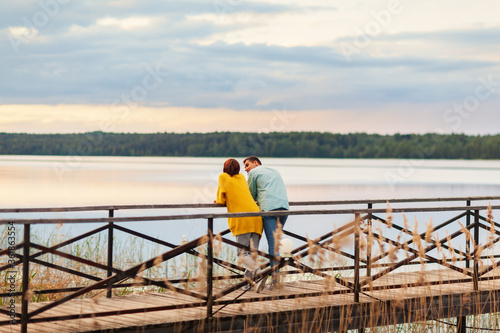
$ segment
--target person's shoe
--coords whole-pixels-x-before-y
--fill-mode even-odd
[[[281,283],[280,282],[276,282],[274,281],[268,286],[268,290],[275,290],[282,289],[283,287]]]
[[[262,278],[262,279],[258,285],[256,292],[259,293],[263,291],[266,285],[267,277],[266,277]]]
[[[246,269],[243,275],[244,278],[248,280],[251,280],[253,278],[254,274],[254,272],[247,269]]]
[[[266,284],[267,276],[265,277],[261,277],[261,279],[257,286],[256,292],[258,293],[264,290]],[[255,279],[255,275],[256,276],[260,274],[261,274],[262,270],[259,268],[257,268],[253,273],[253,279]]]
[[[244,291],[247,291],[251,289],[251,287],[252,287],[250,283],[245,285],[242,287],[243,292]]]

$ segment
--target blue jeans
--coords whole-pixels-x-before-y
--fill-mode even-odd
[[[283,216],[263,216],[263,227],[264,231],[268,244],[268,251],[269,255],[275,256],[275,240],[273,234],[277,227],[277,219],[281,224],[282,228],[283,228],[288,217],[287,215]],[[277,265],[277,262],[271,260],[271,267]],[[283,211],[288,209],[279,208],[272,211]]]

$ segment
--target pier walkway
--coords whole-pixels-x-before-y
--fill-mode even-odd
[[[498,248],[500,226],[494,219],[500,197],[473,197],[467,198],[395,199],[292,203],[289,222],[324,215],[346,222],[314,239],[286,230],[277,237],[293,239],[294,247],[277,258],[282,282],[280,288],[256,290],[256,286],[277,271],[267,264],[272,257],[256,249],[251,249],[261,265],[262,272],[249,281],[242,278],[244,270],[237,258],[228,257],[226,249],[242,248],[230,238],[227,230],[214,235],[214,220],[237,216],[264,215],[269,213],[223,213],[220,206],[212,204],[176,205],[79,207],[39,209],[1,209],[0,213],[9,217],[1,222],[23,236],[0,251],[0,272],[7,283],[0,296],[4,305],[0,307],[0,332],[326,332],[387,326],[404,323],[423,323],[431,321],[435,324],[457,326],[453,331],[462,332],[477,327],[467,316],[500,312],[500,252]],[[173,244],[126,227],[129,222],[206,220],[208,233],[181,244]],[[160,254],[142,262],[124,263],[117,260],[115,233],[119,231],[161,245],[165,250]],[[98,228],[69,239],[43,243],[30,232],[35,224],[96,223]],[[71,246],[98,234],[104,234],[108,249],[98,259],[74,250]],[[45,277],[47,272],[56,272],[73,277],[67,285],[52,287]],[[91,212],[106,211],[106,217],[59,217],[55,215],[71,212]],[[172,268],[186,263],[188,256],[193,258],[190,274]],[[146,214],[115,217],[115,211],[150,211]],[[188,214],[165,214],[164,210],[190,209]],[[31,213],[53,214],[47,218],[26,218]],[[426,219],[421,221],[409,220],[414,215]],[[248,284],[253,286],[248,292],[243,287]],[[487,329],[500,329],[490,325]]]

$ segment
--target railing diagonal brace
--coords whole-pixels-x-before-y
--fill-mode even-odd
[[[289,264],[290,263],[286,260],[279,260],[279,258],[276,258],[275,261],[279,261],[278,265],[276,265],[272,267],[267,268],[255,276],[254,276],[252,280],[256,282],[261,281],[261,280],[266,278],[272,274],[272,273],[276,272],[287,264]],[[244,286],[251,282],[249,282],[249,281],[245,279],[245,280],[238,283],[226,289],[221,291],[215,295],[214,296],[214,300],[216,300],[234,291],[239,289]]]
[[[102,280],[95,284],[81,289],[78,291],[66,296],[59,300],[46,305],[30,313],[29,314],[29,318],[33,317],[39,314],[55,307],[77,297],[87,293],[95,289],[112,284],[129,277],[134,277],[139,273],[154,266],[158,258],[157,257],[139,264],[127,270]],[[169,251],[160,256],[159,257],[164,261],[176,256],[193,247],[205,244],[208,240],[203,240],[203,237],[196,239]]]
[[[352,291],[354,291],[354,284],[348,281],[341,279],[341,278],[329,275],[317,270],[310,267],[300,262],[295,261],[291,261],[287,264],[305,272],[311,273],[319,276],[325,278],[333,279],[339,284],[350,289]]]
[[[50,249],[57,249],[66,246],[70,244],[98,233],[100,232],[108,229],[108,226],[103,226],[90,231],[83,234],[50,247]],[[40,252],[30,256],[30,260],[44,254],[44,252]],[[8,269],[9,265],[4,266],[0,267],[0,271],[3,271],[7,267]],[[21,264],[23,262],[19,261],[18,261],[12,264],[16,266]],[[18,249],[22,247],[22,243],[16,245],[16,249]],[[0,255],[2,255],[5,250],[6,253],[9,249],[0,251]]]
[[[96,281],[100,281],[103,279],[91,275],[74,270],[67,268],[54,264],[37,259],[30,259],[31,262],[44,266],[58,270],[67,273],[91,280]],[[22,255],[18,254],[16,254],[17,259],[18,258],[22,258]]]
[[[42,251],[41,254],[51,253],[52,254],[71,260],[90,266],[101,269],[106,270],[109,268],[105,265],[86,259],[85,259],[69,254],[40,245],[39,244],[31,243],[32,247]],[[112,269],[116,272],[121,272],[120,270],[114,269]],[[31,255],[29,260],[33,260]],[[41,252],[37,253],[38,254]]]
[[[418,257],[418,255],[414,254],[413,255],[401,261],[382,271],[364,280],[361,284],[362,287],[372,282],[389,273],[406,264],[410,262]],[[450,235],[450,239],[454,239],[462,234],[461,230]],[[437,246],[434,242],[433,244],[426,248],[424,252],[428,252],[436,248]],[[445,239],[440,240],[440,242],[445,240],[448,238],[443,238]],[[470,276],[470,272],[468,272],[467,276]]]
[[[437,226],[432,228],[432,232],[436,231],[465,216],[469,213],[465,212],[444,222]],[[414,236],[412,231],[393,224],[394,228],[403,232],[411,236]],[[413,238],[407,241],[396,247],[396,249],[400,249],[404,247],[404,244],[409,245],[413,243]],[[378,257],[372,259],[372,263],[377,261],[380,260],[388,255],[387,253],[379,255]],[[373,216],[373,218],[386,223],[386,221],[377,216]],[[446,244],[442,244],[442,248],[450,249]],[[459,251],[455,249],[451,249],[457,254],[459,254]],[[421,238],[425,236],[425,232],[419,235]],[[434,240],[431,241],[434,242]]]
[[[243,250],[245,250],[253,252],[261,256],[274,261],[278,261],[280,260],[279,257],[272,256],[268,254],[263,252],[256,249],[251,249],[238,243],[225,238],[222,238],[222,241],[225,243]],[[246,269],[242,268],[239,270],[243,271]]]

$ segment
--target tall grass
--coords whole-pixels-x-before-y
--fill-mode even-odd
[[[183,279],[188,280],[184,286],[195,288],[200,276],[206,273],[204,260],[195,255],[183,254],[166,262],[159,262],[153,267],[141,273],[139,277],[166,280]],[[133,236],[126,238],[121,237],[113,239],[113,267],[120,270],[124,270],[150,259],[154,258],[171,249]],[[30,271],[29,286],[32,291],[68,288],[87,286],[95,282],[85,277],[66,272],[34,262],[30,262]],[[101,232],[57,249],[57,251],[104,265],[107,265],[107,255],[108,241],[106,232]],[[107,270],[94,267],[56,254],[47,253],[35,258],[50,265],[55,265],[98,278],[103,279],[107,277]],[[47,231],[32,232],[31,242],[47,247],[52,247],[73,237],[69,232],[63,234],[58,228]],[[121,288],[113,288],[113,295],[119,295],[157,291],[158,287],[146,286],[131,278],[121,282],[135,285]],[[62,298],[67,293],[41,294],[30,293],[32,302],[52,301]],[[221,248],[217,254],[221,259],[235,262],[236,250],[227,247]],[[0,244],[6,244],[7,234],[7,226],[0,226]],[[16,274],[16,291],[21,292],[22,274]],[[19,235],[23,234],[23,226],[17,226],[16,235],[18,244],[22,241]],[[7,287],[7,271],[0,272],[0,279]],[[98,290],[81,297],[93,297],[97,294],[103,294],[103,290]],[[11,297],[0,297],[0,305],[5,305]],[[200,253],[206,254],[206,245],[194,249]],[[7,265],[8,256],[1,256],[0,265]],[[215,266],[215,274],[222,274],[223,269]],[[22,249],[18,249],[15,254],[22,255]],[[39,251],[35,249],[31,249],[31,255]],[[20,271],[22,265],[18,265],[16,270]],[[8,292],[8,290],[0,290],[0,292]],[[165,291],[161,287],[158,291]],[[21,297],[17,297],[18,302]]]

